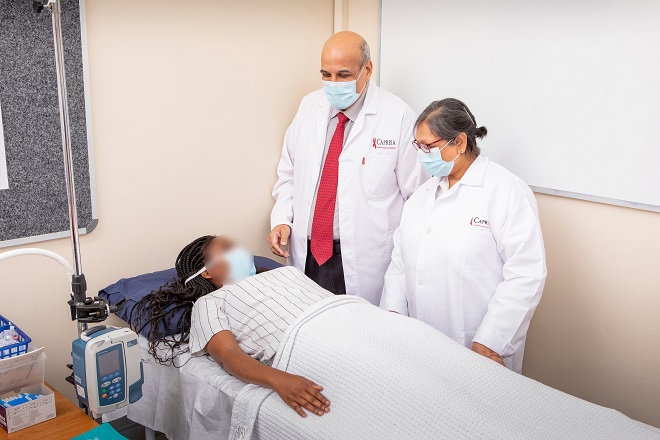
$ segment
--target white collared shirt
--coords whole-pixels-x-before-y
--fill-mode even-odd
[[[536,201],[531,190],[521,179],[481,155],[470,166],[461,180],[448,189],[441,189],[443,179],[431,178],[414,193],[405,205],[400,226],[395,233],[392,261],[386,274],[381,307],[422,320],[468,348],[474,342],[479,342],[503,356],[505,364],[516,371],[521,371],[523,349],[529,323],[541,296],[546,276],[545,254]]]

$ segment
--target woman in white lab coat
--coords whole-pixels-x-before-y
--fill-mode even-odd
[[[487,134],[486,127],[478,127],[474,116],[463,102],[451,98],[431,103],[417,119],[413,144],[426,171],[434,177],[418,188],[405,205],[400,226],[395,233],[392,260],[385,277],[381,307],[422,320],[475,352],[502,364],[515,371],[521,372],[525,340],[530,321],[540,299],[546,276],[545,254],[536,201],[531,190],[521,179],[481,154],[476,142]]]

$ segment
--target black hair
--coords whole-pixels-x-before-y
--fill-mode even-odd
[[[425,122],[433,133],[440,138],[453,141],[460,133],[465,133],[467,138],[467,144],[465,152],[467,159],[474,160],[479,156],[480,152],[476,139],[481,139],[487,135],[487,130],[485,126],[478,127],[474,116],[466,105],[460,100],[453,98],[445,98],[445,99],[433,102],[427,106],[417,119],[415,126],[416,129],[421,123]]]
[[[210,243],[216,237],[207,235],[199,238],[184,247],[178,255],[175,264],[177,279],[163,286],[159,289],[143,297],[135,306],[132,313],[137,313],[134,323],[135,330],[139,333],[149,325],[149,331],[147,336],[149,353],[161,364],[170,365],[178,354],[187,351],[180,348],[181,343],[188,342],[191,323],[191,315],[194,303],[199,298],[216,290],[215,286],[207,279],[197,276],[185,284],[185,280],[205,266],[205,253]],[[183,315],[177,326],[173,321],[174,317],[180,314],[183,309]]]
[[[146,336],[148,340],[148,351],[158,363],[165,365],[174,365],[174,359],[180,354],[184,353],[189,350],[181,348],[181,344],[189,341],[192,309],[196,300],[218,289],[208,280],[200,275],[196,276],[186,283],[185,281],[205,266],[206,250],[215,236],[206,235],[198,238],[183,248],[177,256],[175,264],[177,279],[146,295],[138,302],[131,313],[137,313],[136,318],[131,320],[134,325],[134,330],[139,333],[149,326],[149,330]],[[264,273],[267,269],[259,267],[257,273]],[[174,319],[180,315],[183,310],[183,314],[178,322]]]

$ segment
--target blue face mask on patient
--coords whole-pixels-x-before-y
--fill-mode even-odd
[[[237,283],[247,278],[256,274],[256,268],[254,264],[254,256],[246,249],[240,246],[236,246],[224,254],[224,260],[228,263],[229,269],[228,279],[227,282],[233,284]]]

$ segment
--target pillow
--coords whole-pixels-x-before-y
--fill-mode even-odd
[[[138,301],[148,294],[177,279],[176,270],[172,268],[166,270],[144,274],[129,278],[124,278],[109,286],[99,291],[99,297],[103,298],[111,305],[116,305],[120,308],[114,313],[120,318],[130,324],[134,329],[137,324],[136,319],[137,313],[132,313]],[[173,310],[172,308],[165,311],[174,311],[169,328],[161,328],[158,333],[161,337],[177,334],[185,310]],[[283,266],[279,263],[266,257],[255,256],[255,266],[266,269],[273,269]],[[146,337],[149,333],[150,327],[149,324],[139,333]]]

